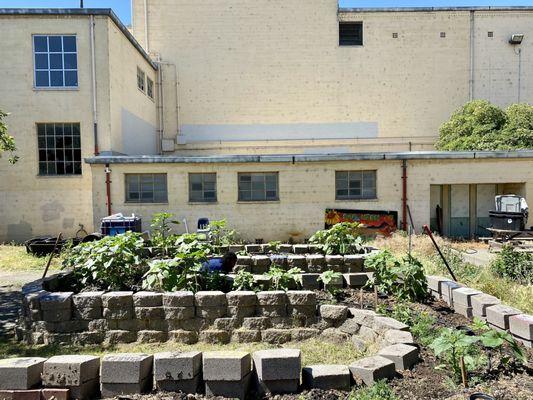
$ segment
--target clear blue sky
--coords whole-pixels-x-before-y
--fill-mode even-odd
[[[465,0],[461,1],[453,0],[353,0],[340,0],[340,7],[408,7],[431,6],[514,6],[526,5],[533,6],[533,0]],[[79,0],[0,0],[0,8],[19,7],[34,8],[49,7],[53,8],[60,7],[67,8],[78,7],[80,3]],[[125,24],[129,24],[131,17],[130,0],[84,0],[84,6],[94,8],[112,8],[115,12]]]

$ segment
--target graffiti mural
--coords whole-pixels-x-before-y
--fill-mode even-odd
[[[362,232],[365,235],[378,235],[388,236],[397,229],[398,213],[395,211],[359,210],[348,210],[326,209],[325,214],[325,228],[327,229],[336,224],[342,222],[357,222],[365,226]]]

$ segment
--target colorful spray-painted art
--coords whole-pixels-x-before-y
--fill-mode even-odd
[[[397,229],[398,213],[395,211],[359,210],[348,210],[326,209],[325,214],[325,227],[327,229],[336,224],[342,222],[356,222],[364,225],[363,234],[372,235],[381,234],[379,235],[388,236]]]

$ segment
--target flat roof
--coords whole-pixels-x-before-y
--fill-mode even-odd
[[[533,158],[533,150],[520,150],[516,151],[474,151],[470,152],[442,151],[393,152],[373,152],[329,154],[296,154],[274,155],[231,155],[197,156],[151,155],[128,156],[124,155],[98,156],[85,158],[85,162],[89,164],[143,164],[166,163],[285,163],[308,162],[335,161],[394,160],[472,159],[510,159]]]
[[[91,16],[89,15],[105,16],[109,17],[137,50],[152,67],[155,70],[157,70],[157,66],[131,33],[114,12],[112,9],[102,8],[0,8],[0,16],[4,15],[13,16]]]
[[[441,11],[445,12],[456,11],[533,11],[533,6],[460,6],[458,7],[377,7],[373,8],[371,7],[353,8],[349,7],[345,8],[339,8],[339,12],[366,13],[389,12],[437,12]]]

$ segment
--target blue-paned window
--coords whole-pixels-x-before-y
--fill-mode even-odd
[[[75,35],[33,35],[34,60],[35,74],[34,82],[36,88],[74,88],[78,87],[77,45]]]

